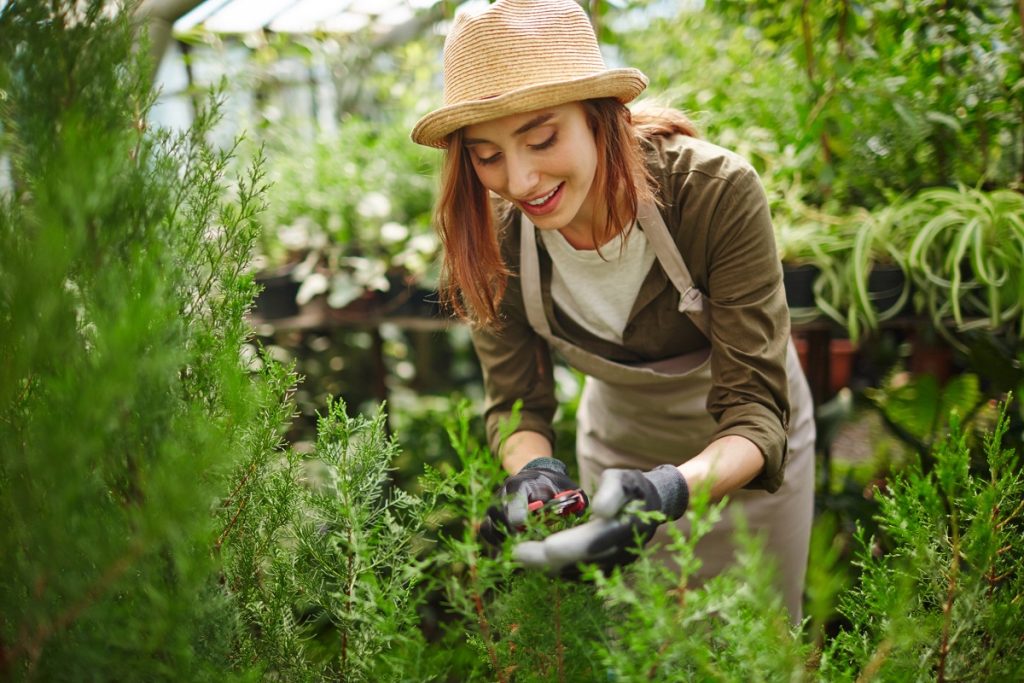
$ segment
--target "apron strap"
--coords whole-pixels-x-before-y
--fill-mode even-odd
[[[704,306],[704,295],[694,284],[692,277],[679,252],[657,207],[651,201],[639,205],[638,218],[662,268],[680,294],[679,311],[687,315],[706,338],[711,338],[708,306]],[[551,336],[550,326],[543,307],[540,282],[539,262],[536,243],[536,229],[525,213],[521,211],[520,270],[522,291],[527,318],[533,328],[545,339]]]
[[[704,305],[704,295],[695,285],[691,275],[659,211],[653,202],[643,202],[638,208],[638,219],[655,251],[656,256],[661,266],[680,294],[679,311],[688,315],[697,328],[710,340],[711,336],[708,306]]]
[[[536,243],[535,228],[524,212],[521,212],[521,228],[520,279],[525,309],[529,323],[540,336],[546,339],[550,339],[552,335],[547,317],[544,310],[541,291],[539,265]]]

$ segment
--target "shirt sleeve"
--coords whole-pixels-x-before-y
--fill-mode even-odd
[[[475,327],[472,332],[472,340],[481,365],[485,392],[484,415],[489,446],[493,454],[499,455],[503,424],[510,418],[515,401],[522,400],[519,424],[512,432],[531,431],[541,433],[554,445],[552,422],[557,406],[555,396],[551,355],[548,344],[530,327],[521,304],[522,298],[518,277],[512,276],[501,307],[502,321],[494,328]]]
[[[790,410],[786,364],[790,329],[789,316],[767,200],[756,171],[744,164],[729,176],[709,222],[707,248],[707,282],[710,311],[712,346],[711,364],[713,383],[708,399],[708,409],[719,425],[714,438],[734,434],[746,437],[758,446],[765,459],[764,470],[746,487],[777,490],[783,481],[787,452],[787,438]]]

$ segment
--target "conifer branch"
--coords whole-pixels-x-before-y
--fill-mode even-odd
[[[952,554],[950,571],[945,602],[943,606],[943,613],[944,617],[936,679],[938,683],[943,683],[945,679],[945,672],[947,659],[950,648],[950,631],[952,623],[952,611],[956,593],[960,559],[960,543],[958,523],[955,506],[955,502],[951,500],[952,550]]]
[[[351,528],[348,529],[348,543],[350,551],[347,558],[347,565],[348,585],[346,591],[346,598],[345,611],[348,613],[352,608],[352,601],[354,590],[355,577],[353,541]],[[341,646],[340,659],[342,678],[344,680],[344,673],[347,669],[348,651],[348,630],[342,623],[341,628]]]
[[[215,543],[214,548],[216,552],[219,552],[230,531],[231,531],[238,521],[240,515],[245,508],[248,502],[248,498],[243,498],[233,516],[227,525],[223,530]]]
[[[647,674],[647,680],[655,680],[657,674],[659,661],[667,651],[671,644],[671,641],[664,641],[658,650],[657,654],[652,662]]]
[[[1021,512],[1024,508],[1024,500],[1021,500],[1020,502],[1013,512],[995,525],[995,528],[1000,532],[1006,524],[1011,521],[1015,519]]]

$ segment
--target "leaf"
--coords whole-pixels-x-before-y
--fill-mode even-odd
[[[916,438],[923,441],[932,433],[938,414],[940,402],[939,388],[936,378],[930,375],[922,375],[915,378],[903,386],[869,392],[868,396],[876,403],[890,421]]]
[[[925,114],[925,119],[933,123],[944,126],[958,133],[962,133],[962,127],[959,121],[954,117],[944,113],[935,111],[930,111]]]
[[[333,308],[343,308],[357,299],[363,294],[364,288],[354,280],[354,278],[348,272],[342,271],[335,275],[331,283],[330,292],[328,296],[328,304]]]
[[[945,386],[942,392],[939,413],[944,422],[948,422],[951,415],[956,414],[963,418],[968,417],[982,399],[979,377],[974,374],[963,374],[955,377]]]

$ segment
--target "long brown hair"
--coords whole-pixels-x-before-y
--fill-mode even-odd
[[[493,326],[500,322],[498,310],[511,272],[501,255],[496,217],[486,189],[478,179],[469,154],[462,143],[463,131],[459,130],[449,136],[441,172],[439,197],[435,212],[435,222],[444,250],[440,295],[443,303],[461,318],[480,325]],[[594,182],[595,197],[607,197],[613,187],[618,194],[615,201],[607,201],[605,219],[592,226],[593,243],[601,245],[631,225],[641,202],[653,200],[655,183],[646,165],[641,140],[678,134],[696,136],[696,129],[683,113],[673,109],[648,105],[639,106],[632,112],[614,98],[602,98],[582,101],[588,124],[594,133],[598,160]]]

